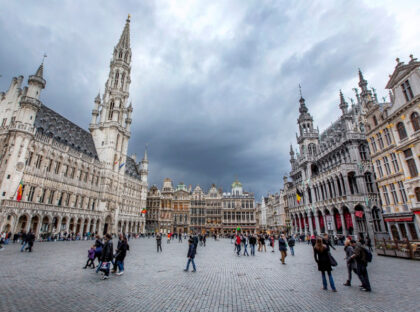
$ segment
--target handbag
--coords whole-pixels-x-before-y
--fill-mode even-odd
[[[338,265],[337,261],[335,259],[331,254],[329,251],[328,254],[331,266],[332,266],[334,267]]]

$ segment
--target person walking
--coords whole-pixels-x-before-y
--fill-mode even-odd
[[[256,236],[252,234],[251,233],[249,237],[249,241],[251,252],[251,256],[255,256],[255,250],[256,240]]]
[[[182,243],[182,235],[180,232],[178,235],[178,239],[179,243]]]
[[[158,253],[159,251],[162,252],[162,245],[161,247],[162,243],[161,245],[162,241],[162,237],[160,233],[159,232],[156,236],[157,250]]]
[[[351,241],[348,239],[347,238],[344,244],[345,245],[344,249],[346,256],[345,258],[347,266],[348,276],[346,283],[344,283],[344,286],[351,286],[352,275],[352,271],[358,272],[356,270],[357,267],[355,259],[353,258],[352,257],[354,253],[354,250],[352,246],[351,245]]]
[[[243,255],[249,256],[249,254],[247,250],[248,242],[247,237],[246,235],[242,235],[242,238],[241,238],[244,249],[244,251]]]
[[[265,239],[264,235],[262,235],[260,236],[261,248],[261,252],[264,248],[264,252],[266,252],[266,248]]]
[[[331,243],[331,241],[328,234],[326,233],[325,232],[323,240],[323,244],[327,246],[328,251],[330,251],[330,247],[334,250],[336,250],[334,246]]]
[[[318,270],[320,271],[322,275],[323,289],[327,291],[327,282],[325,274],[326,271],[328,273],[329,281],[331,288],[333,292],[336,292],[336,290],[333,278],[331,271],[332,271],[331,263],[329,255],[329,251],[327,247],[323,242],[322,238],[317,238],[314,248],[314,259],[318,266]]]
[[[291,237],[290,235],[290,239],[289,237],[287,244],[288,243],[290,251],[292,256],[294,256],[294,252],[295,240],[292,235]]]
[[[287,258],[287,245],[284,233],[279,236],[278,244],[279,242],[279,248],[281,255],[281,262],[283,265],[286,264],[285,261],[286,256]]]
[[[274,247],[275,249],[275,239],[273,233],[269,238],[271,249],[272,247],[272,251],[273,253],[275,252]]]
[[[21,237],[21,242],[22,246],[20,251],[22,252],[24,251],[27,244],[27,234],[25,230],[22,230]]]
[[[351,258],[356,260],[357,269],[357,273],[362,284],[360,290],[369,292],[371,291],[371,287],[368,275],[367,269],[368,261],[367,256],[368,258],[368,251],[363,245],[364,242],[361,238],[357,244],[354,240],[351,242],[352,246],[354,249],[354,253],[351,257]]]
[[[194,240],[190,238],[188,242],[189,243],[189,247],[187,255],[188,260],[187,263],[186,269],[183,270],[186,272],[188,272],[190,263],[192,263],[193,269],[192,273],[193,272],[196,272],[196,266],[194,260],[196,252],[196,248],[194,245]]]
[[[105,280],[109,278],[110,266],[111,262],[113,258],[113,247],[112,238],[111,234],[107,233],[105,236],[105,243],[102,250],[101,257],[100,259],[102,263],[100,269],[103,273],[104,271],[104,276],[101,278]]]
[[[88,259],[83,269],[86,269],[90,265],[93,270],[95,267],[94,263],[95,253],[95,245],[92,245],[90,249],[88,251]]]
[[[241,238],[239,234],[237,234],[236,237],[236,241],[237,255],[240,256],[241,246]]]
[[[28,234],[27,235],[26,240],[28,245],[25,249],[25,251],[28,250],[28,252],[32,252],[33,244],[34,246],[35,236],[31,230],[30,230]]]
[[[369,236],[367,236],[366,243],[366,245],[369,251],[371,252],[373,251],[372,244],[371,240]]]
[[[120,276],[124,274],[124,260],[126,256],[127,250],[129,249],[128,244],[127,238],[124,235],[120,234],[120,240],[117,247],[115,258],[115,264],[114,269],[112,273],[115,273]],[[116,273],[116,270],[117,266],[120,272]]]

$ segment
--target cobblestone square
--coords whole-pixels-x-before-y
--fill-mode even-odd
[[[322,291],[321,278],[314,262],[311,247],[304,244],[297,244],[295,258],[289,255],[286,259],[287,265],[280,265],[278,249],[273,254],[269,248],[265,254],[257,252],[255,257],[238,257],[233,252],[234,245],[227,238],[216,241],[209,239],[206,247],[199,247],[196,259],[197,273],[183,272],[186,262],[187,242],[180,243],[175,239],[169,244],[162,242],[163,253],[156,254],[155,239],[130,240],[130,250],[125,261],[125,275],[112,277],[104,281],[91,269],[82,270],[86,261],[88,248],[93,241],[36,243],[32,253],[21,253],[19,244],[9,244],[0,254],[1,269],[0,311],[418,311],[420,305],[418,297],[420,286],[420,262],[375,256],[368,269],[373,289],[372,293],[364,293],[358,290],[359,281],[355,277],[352,287],[341,286],[346,279],[343,248],[339,246],[333,254],[340,264],[333,272],[338,292]]]

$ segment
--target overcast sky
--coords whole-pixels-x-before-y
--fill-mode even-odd
[[[84,128],[88,128],[94,99],[99,90],[103,93],[113,49],[118,41],[128,13],[131,14],[132,79],[130,94],[134,109],[129,153],[136,153],[141,159],[145,144],[149,145],[150,174],[148,183],[160,185],[165,177],[170,177],[175,183],[198,184],[207,189],[213,182],[228,191],[235,176],[243,183],[245,190],[254,192],[258,197],[278,191],[282,185],[282,177],[290,171],[288,151],[290,143],[296,144],[295,134],[297,130],[299,83],[315,124],[323,131],[339,114],[339,88],[348,97],[355,97],[351,89],[357,85],[357,71],[360,66],[371,87],[376,87],[379,98],[388,94],[384,87],[396,64],[395,57],[407,62],[411,53],[420,57],[419,22],[420,6],[418,1],[242,1],[215,0],[211,1],[77,1],[0,1],[0,91],[6,91],[13,76],[33,74],[41,62],[43,53],[47,53],[44,74],[48,84],[42,95],[43,103]]]

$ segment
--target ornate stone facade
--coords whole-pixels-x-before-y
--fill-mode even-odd
[[[378,186],[381,196],[384,213],[384,218],[389,234],[393,239],[400,240],[407,238],[411,240],[418,240],[420,236],[420,179],[418,171],[420,163],[420,62],[411,55],[411,60],[406,64],[398,60],[394,72],[390,77],[386,88],[390,90],[390,103],[377,103],[374,98],[367,104],[367,133],[372,159],[375,169]]]
[[[359,71],[359,84],[361,91],[360,95],[356,88],[357,102],[352,101],[350,109],[341,90],[339,98],[339,107],[342,112],[341,117],[322,133],[313,127],[313,119],[309,112],[304,100],[301,95],[298,122],[299,132],[296,136],[299,147],[299,151],[296,156],[292,146],[290,150],[290,161],[292,169],[290,173],[291,181],[285,181],[284,193],[287,201],[286,205],[289,212],[290,223],[293,233],[318,234],[322,233],[377,237],[384,235],[385,229],[382,218],[381,209],[369,154],[365,131],[365,115],[367,104],[370,98],[376,97],[367,87],[367,82]],[[301,195],[301,201],[297,202],[297,192]]]
[[[184,233],[194,232],[201,233],[206,232],[210,234],[219,234],[234,233],[239,226],[243,231],[253,232],[256,230],[255,203],[253,193],[243,192],[242,185],[239,181],[235,181],[232,185],[232,189],[230,193],[223,193],[221,189],[217,189],[213,184],[206,195],[199,185],[193,189],[181,183],[174,190],[171,179],[164,179],[163,187],[161,192],[155,185],[151,187],[148,194],[146,220],[146,230],[149,232],[158,232],[167,233],[171,232]]]
[[[99,94],[95,100],[89,132],[79,127],[46,106],[39,100],[41,91],[45,88],[46,82],[43,76],[44,65],[42,64],[34,75],[29,76],[27,87],[21,88],[23,77],[14,78],[8,91],[0,93],[0,118],[2,122],[0,129],[0,199],[0,229],[15,232],[32,229],[37,236],[69,232],[82,235],[86,233],[129,232],[138,233],[144,231],[145,219],[141,212],[146,205],[147,190],[148,162],[146,151],[142,163],[136,163],[136,157],[127,155],[131,121],[132,105],[126,106],[129,95],[131,53],[130,44],[129,19],[127,19],[122,35],[114,50],[109,76],[102,99]],[[17,189],[21,182],[23,186],[23,195],[21,201],[16,201]]]

